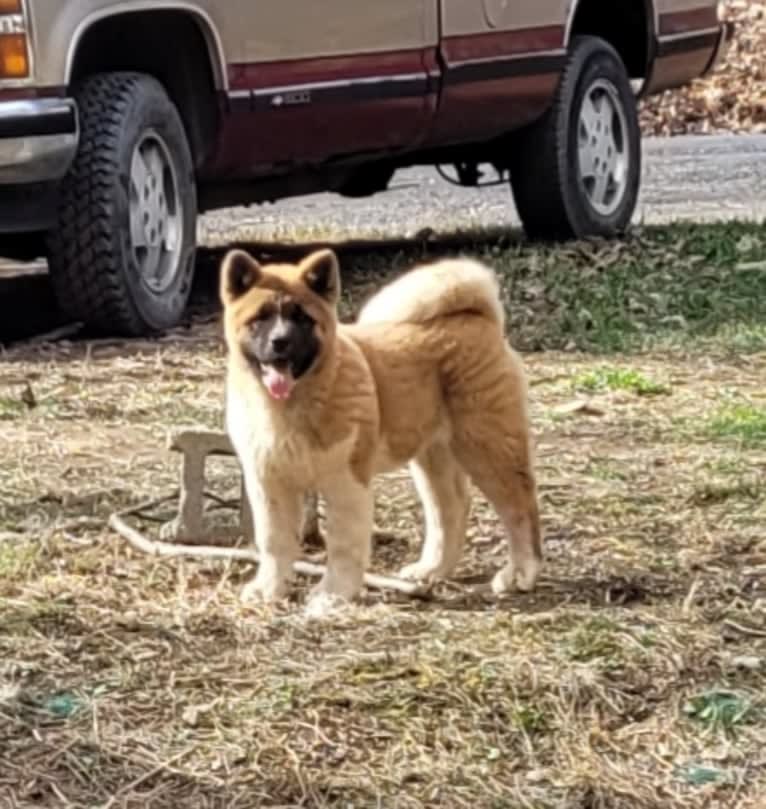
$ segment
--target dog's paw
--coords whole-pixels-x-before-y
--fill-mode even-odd
[[[363,587],[363,576],[360,570],[350,572],[346,571],[344,575],[338,575],[337,571],[327,570],[319,581],[309,592],[309,599],[322,595],[337,597],[350,602],[356,599]]]
[[[304,611],[305,617],[314,620],[321,620],[329,618],[341,611],[348,608],[350,602],[341,596],[314,588],[307,601]]]
[[[515,564],[511,561],[495,575],[491,584],[492,591],[496,596],[500,596],[514,589],[524,592],[533,590],[540,570],[541,564],[540,560],[531,557],[522,564]]]
[[[288,587],[286,581],[281,581],[273,577],[263,578],[256,576],[253,580],[247,583],[242,589],[240,595],[240,600],[245,603],[273,603],[284,599],[287,595]]]
[[[447,572],[440,566],[432,563],[426,560],[421,560],[407,565],[400,569],[397,577],[407,580],[429,583],[433,582],[444,577]]]

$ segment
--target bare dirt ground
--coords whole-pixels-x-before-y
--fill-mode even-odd
[[[293,602],[273,610],[241,606],[236,594],[253,569],[242,563],[150,559],[130,549],[105,526],[109,513],[174,490],[176,463],[162,447],[167,429],[190,423],[221,427],[223,356],[216,313],[202,306],[191,327],[152,342],[66,341],[8,349],[0,362],[0,806],[41,808],[383,807],[760,808],[766,790],[766,234],[754,224],[643,229],[623,243],[543,249],[519,245],[495,234],[466,235],[459,249],[491,260],[503,277],[512,339],[528,363],[547,563],[537,592],[491,601],[480,587],[504,559],[505,541],[493,514],[477,496],[470,525],[470,544],[457,576],[417,602],[369,591],[361,604],[323,625],[302,618],[303,579]],[[409,479],[402,473],[378,481],[374,568],[391,572],[416,555],[422,519]],[[343,254],[346,317],[389,276],[416,260],[448,251],[442,243]],[[223,499],[236,494],[234,467],[219,463],[211,485]]]
[[[522,807],[574,809],[763,808],[766,792],[766,238],[762,226],[737,223],[640,229],[623,243],[544,249],[519,245],[506,231],[469,233],[455,239],[392,244],[344,252],[344,317],[387,278],[415,260],[458,249],[489,259],[503,275],[512,340],[528,366],[547,563],[537,591],[492,602],[481,587],[504,559],[505,540],[487,503],[475,498],[465,559],[454,579],[435,588],[430,599],[413,601],[369,591],[360,605],[327,624],[309,624],[299,612],[307,581],[299,579],[295,601],[273,610],[244,607],[236,595],[253,570],[244,563],[151,559],[128,548],[105,524],[110,513],[175,490],[177,461],[163,449],[166,430],[185,424],[222,427],[223,357],[217,314],[201,290],[191,324],[156,342],[68,340],[0,349],[0,807],[12,809],[234,809],[238,807]],[[766,3],[731,0],[727,11],[738,21],[738,41],[716,77],[644,103],[641,122],[646,135],[764,129]],[[378,481],[374,569],[391,572],[417,554],[422,516],[408,477],[404,472]],[[222,461],[212,466],[211,487],[225,503],[236,497],[236,467]]]

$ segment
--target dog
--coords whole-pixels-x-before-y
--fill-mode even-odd
[[[496,276],[490,268],[470,258],[446,259],[411,269],[373,295],[352,325],[339,322],[337,308],[341,293],[339,262],[332,249],[316,250],[296,264],[261,264],[237,248],[228,252],[221,263],[220,286],[226,354],[226,428],[240,462],[253,517],[260,562],[256,576],[242,590],[242,599],[280,600],[288,594],[293,562],[299,554],[304,497],[317,491],[325,502],[327,569],[307,601],[308,612],[322,613],[330,604],[351,601],[359,594],[370,558],[373,521],[372,478],[408,464],[424,510],[425,536],[419,560],[400,571],[402,578],[431,581],[449,576],[461,559],[469,516],[471,480],[493,506],[509,535],[509,559],[492,580],[492,590],[499,595],[514,588],[532,590],[542,563],[541,535],[528,413],[526,377],[520,359],[505,338],[505,320]]]

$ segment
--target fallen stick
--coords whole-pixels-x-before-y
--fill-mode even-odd
[[[729,619],[724,619],[723,625],[744,635],[753,637],[766,638],[766,629],[762,629],[755,627],[742,625]]]
[[[165,497],[122,512],[112,514],[109,519],[109,526],[132,546],[138,550],[152,556],[201,558],[245,561],[258,564],[259,558],[256,550],[215,546],[187,545],[151,540],[125,521],[124,517],[164,502],[170,498]],[[373,589],[395,591],[414,598],[426,598],[430,593],[430,585],[378,574],[364,573],[364,584]],[[327,567],[303,560],[298,560],[293,563],[294,572],[304,575],[319,578],[324,575]]]

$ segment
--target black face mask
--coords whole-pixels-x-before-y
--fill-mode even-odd
[[[243,352],[248,359],[260,367],[267,365],[272,366],[282,371],[289,371],[293,378],[297,379],[307,372],[314,362],[319,351],[319,344],[314,331],[315,321],[299,304],[283,304],[271,307],[267,305],[250,324],[242,344]]]

